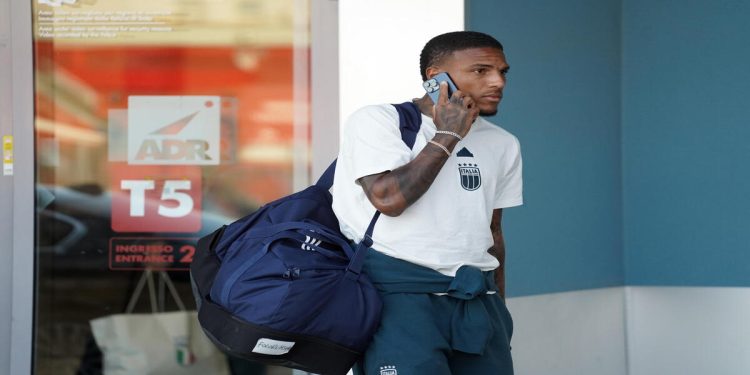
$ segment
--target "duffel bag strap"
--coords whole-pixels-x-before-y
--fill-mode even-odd
[[[335,159],[323,173],[315,184],[316,185],[326,190],[330,190],[333,184],[337,160]]]
[[[372,234],[374,230],[374,227],[381,213],[377,210],[370,222],[365,234],[362,239],[358,244],[351,259],[352,259],[347,268],[347,277],[352,278],[357,278],[361,272],[368,249],[372,246],[373,242],[372,238]]]

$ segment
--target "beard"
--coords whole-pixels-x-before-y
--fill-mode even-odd
[[[493,116],[497,114],[499,108],[500,102],[496,102],[498,103],[491,103],[493,104],[485,103],[486,107],[482,108],[480,105],[479,111],[479,115],[487,117],[488,116]]]
[[[489,116],[493,116],[497,114],[498,113],[498,109],[496,108],[492,110],[480,110],[479,115],[485,117]]]

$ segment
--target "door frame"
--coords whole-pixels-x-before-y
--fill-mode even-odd
[[[0,217],[0,238],[3,238],[0,253],[6,261],[0,267],[4,268],[0,273],[0,300],[3,306],[0,310],[0,331],[0,347],[8,349],[0,353],[0,372],[7,370],[9,374],[22,374],[31,372],[34,313],[34,209],[35,205],[34,172],[33,84],[32,13],[31,1],[0,0],[0,13],[6,15],[0,24],[0,82],[3,82],[0,88],[0,134],[13,136],[13,175],[0,175],[0,198],[2,210]]]

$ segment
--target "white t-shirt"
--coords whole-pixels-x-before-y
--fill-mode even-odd
[[[499,262],[486,251],[494,244],[490,226],[493,209],[522,205],[522,162],[519,142],[514,135],[479,117],[463,140],[458,143],[428,190],[413,204],[397,217],[381,215],[374,228],[372,248],[387,255],[430,268],[452,277],[462,265],[474,266],[486,271],[495,269]],[[356,181],[361,177],[393,170],[411,161],[435,135],[436,128],[431,118],[422,114],[422,123],[413,148],[409,148],[401,139],[398,112],[391,104],[366,106],[352,114],[346,122],[332,190],[334,211],[340,223],[341,232],[353,241],[360,241],[376,209],[369,201],[360,185]]]

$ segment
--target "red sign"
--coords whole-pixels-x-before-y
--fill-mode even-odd
[[[139,237],[115,237],[110,240],[109,257],[109,269],[114,270],[142,270],[147,268],[165,270],[188,270],[194,254],[197,238],[161,238]]]
[[[112,163],[112,222],[112,229],[117,232],[169,232],[190,233],[199,231],[201,227],[201,171],[199,166],[136,166]]]

